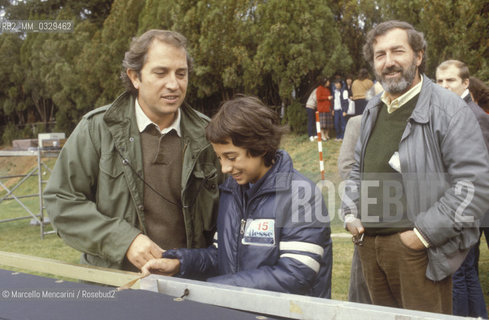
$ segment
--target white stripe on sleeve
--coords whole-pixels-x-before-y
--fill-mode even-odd
[[[296,260],[302,263],[310,268],[317,273],[319,272],[320,266],[319,262],[310,257],[305,255],[287,253],[285,254],[280,255],[280,258],[291,258]]]
[[[213,238],[213,244],[217,249],[218,247],[218,234],[216,231]]]
[[[319,245],[311,243],[306,242],[292,241],[281,241],[280,244],[280,250],[283,251],[301,251],[310,253],[318,255],[323,258],[324,252],[324,248]]]

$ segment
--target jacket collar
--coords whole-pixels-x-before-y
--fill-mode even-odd
[[[131,137],[135,137],[139,135],[136,119],[134,106],[135,104],[135,97],[127,91],[118,97],[108,108],[103,118],[114,139],[114,143],[120,151],[125,152],[128,148],[128,139]]]
[[[206,116],[190,107],[185,101],[180,108],[181,114],[181,123],[182,137],[188,144],[194,154],[210,146],[210,144],[205,135],[205,129],[210,119]]]
[[[415,122],[420,123],[428,123],[430,116],[430,110],[431,100],[433,88],[436,84],[433,83],[427,76],[423,74],[423,83],[419,97],[416,105],[410,118],[414,120]]]
[[[462,96],[461,96],[464,101],[468,104],[471,102],[473,102],[472,97],[471,97],[469,89],[467,89],[463,92]]]
[[[144,112],[140,104],[139,103],[138,99],[135,99],[135,110],[136,120],[138,127],[139,132],[141,133],[149,126],[155,126],[161,134],[166,134],[174,130],[180,138],[181,136],[180,124],[181,122],[181,113],[180,109],[177,109],[177,113],[172,123],[167,127],[161,130],[158,125],[151,120]]]
[[[135,97],[127,91],[116,99],[109,107],[104,116],[104,120],[115,139],[120,141],[124,140],[132,134],[138,134],[138,130],[135,113]],[[204,115],[199,113],[191,108],[185,101],[180,108],[181,114],[181,129],[182,137],[191,149],[194,154],[209,146],[209,143],[206,139],[203,133],[208,122],[208,118]]]
[[[268,192],[284,191],[290,188],[292,179],[294,174],[293,162],[288,153],[283,150],[278,150],[276,154],[274,165],[268,171],[258,182],[254,184],[252,188],[260,193],[252,192],[255,195],[262,194]],[[247,188],[247,186],[240,186],[232,177],[228,177],[228,179],[221,185],[221,189],[229,192],[238,191],[242,188]]]
[[[134,104],[135,106],[135,97],[128,92],[125,92],[118,97],[117,97],[115,101],[110,105],[106,112],[104,116],[104,120],[108,126],[120,125],[125,122],[131,119],[135,119]]]
[[[426,123],[429,121],[430,113],[430,101],[434,84],[427,76],[423,74],[423,81],[420,94],[416,105],[410,118],[419,123]],[[381,100],[381,94],[379,94],[372,98],[372,103],[369,103],[366,109],[374,115],[378,112],[378,108],[380,107],[383,102]]]

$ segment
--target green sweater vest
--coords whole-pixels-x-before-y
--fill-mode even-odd
[[[419,95],[416,95],[403,106],[390,114],[387,111],[387,106],[382,104],[374,127],[367,143],[363,164],[361,193],[362,192],[360,212],[366,234],[374,235],[379,234],[390,234],[414,228],[414,222],[408,220],[406,202],[402,181],[402,175],[389,165],[389,161],[394,153],[398,151],[400,142],[408,120],[416,105]]]

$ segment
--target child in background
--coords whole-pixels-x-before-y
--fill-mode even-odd
[[[323,141],[330,140],[329,131],[333,129],[334,125],[333,118],[331,111],[332,95],[330,89],[330,83],[329,79],[324,78],[321,84],[316,90],[317,110],[319,112],[321,133],[321,137]]]
[[[315,115],[317,108],[317,88],[318,90],[317,86],[310,94],[306,103],[307,121],[307,127],[309,139],[313,143],[317,138],[316,119]]]
[[[343,141],[344,133],[346,125],[346,118],[348,106],[348,92],[344,86],[343,88],[340,80],[335,80],[334,83],[335,88],[333,96],[333,110],[332,112],[334,120],[334,126],[336,134],[336,141]]]

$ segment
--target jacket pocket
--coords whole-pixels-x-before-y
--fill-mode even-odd
[[[205,231],[210,231],[215,229],[217,215],[218,195],[219,195],[218,188],[218,177],[217,170],[213,163],[203,163],[195,168],[192,174],[191,184],[189,187],[187,194],[187,205],[191,206],[191,210],[194,212],[196,219],[195,223],[198,224],[198,220],[200,220],[202,225],[201,228]]]
[[[122,174],[123,172],[122,165],[122,161],[120,157],[113,153],[102,153],[99,164],[100,171],[105,174],[112,178],[116,178]]]
[[[401,246],[402,247],[409,251],[413,253],[424,253],[426,252],[426,248],[416,249],[414,249],[406,245],[402,240],[400,234],[402,233],[397,233],[396,235],[399,242]]]
[[[100,171],[98,177],[96,196],[97,209],[102,213],[110,217],[124,217],[127,213],[133,207],[128,186],[126,180],[124,178],[122,160],[117,154],[111,154],[107,153],[100,156],[99,167]],[[135,219],[132,216],[131,219]]]

